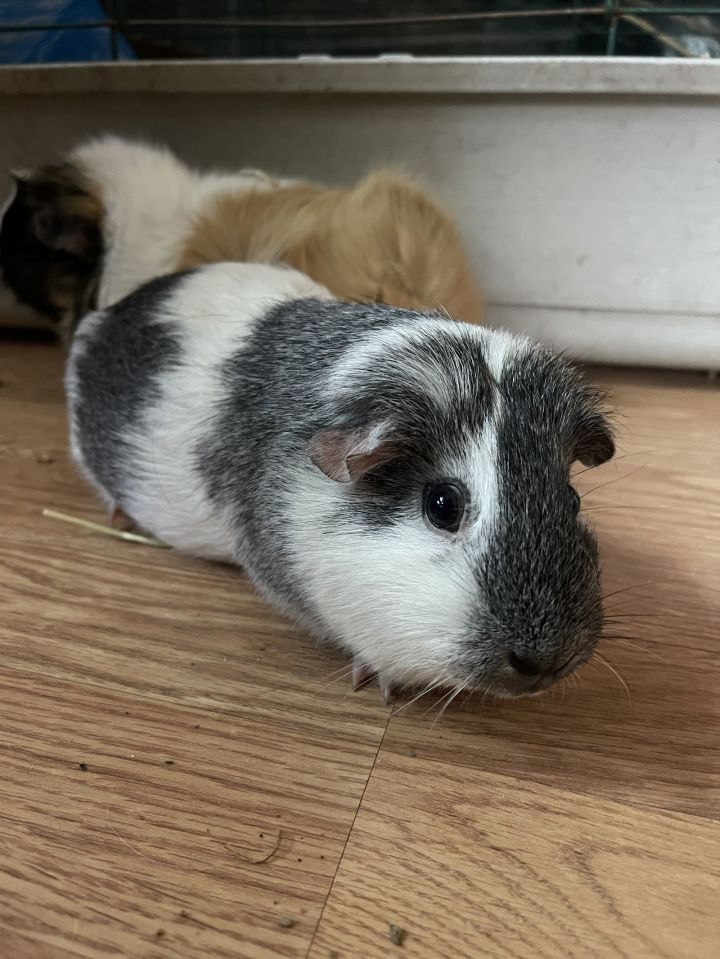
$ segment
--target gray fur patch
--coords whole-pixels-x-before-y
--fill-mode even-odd
[[[578,498],[568,483],[569,466],[584,452],[601,449],[603,459],[612,455],[613,445],[609,429],[598,409],[598,395],[566,364],[539,347],[508,366],[501,379],[497,447],[500,514],[487,552],[476,570],[483,601],[477,617],[477,633],[484,638],[490,636],[501,649],[512,650],[520,659],[536,665],[538,672],[557,671],[574,653],[590,653],[602,626],[598,551],[595,536],[577,516]],[[473,657],[472,643],[466,652],[466,661]]]
[[[93,324],[87,337],[83,337],[83,322],[78,329],[81,347],[72,361],[76,375],[77,393],[71,412],[77,423],[81,452],[86,464],[117,503],[121,501],[123,491],[132,475],[132,452],[128,445],[128,431],[140,424],[143,414],[160,396],[159,380],[162,374],[175,366],[181,355],[180,337],[169,324],[158,318],[164,304],[172,295],[187,274],[178,274],[155,279],[105,311],[97,321],[95,314],[89,318]]]

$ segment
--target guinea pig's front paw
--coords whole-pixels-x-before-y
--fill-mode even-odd
[[[126,532],[138,532],[137,526],[131,518],[119,507],[115,506],[109,511],[108,524],[111,528]]]
[[[395,699],[396,695],[396,691],[391,681],[381,674],[379,675],[370,667],[362,661],[356,659],[353,660],[351,677],[353,690],[357,691],[370,683],[373,679],[377,678],[379,689],[385,705],[390,705]]]

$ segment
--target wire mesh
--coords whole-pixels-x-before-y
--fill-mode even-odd
[[[374,56],[391,54],[460,56],[477,55],[600,55],[720,57],[720,3],[657,3],[650,0],[575,0],[558,5],[546,0],[497,0],[481,3],[470,0],[413,0],[396,4],[385,0],[363,0],[350,4],[334,0],[287,0],[275,3],[251,0],[36,0],[28,17],[26,0],[0,4],[0,59],[4,62],[63,59],[229,59],[291,57],[307,55]],[[65,37],[82,34],[95,38],[83,57],[81,41],[65,45],[70,55],[58,54],[58,42],[19,42],[23,35]]]

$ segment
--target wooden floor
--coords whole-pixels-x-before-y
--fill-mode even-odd
[[[0,340],[0,958],[5,959],[165,959],[445,957],[716,957],[720,939],[719,812],[720,388],[700,375],[599,372],[622,412],[620,458],[580,479],[601,537],[612,625],[600,651],[613,665],[590,664],[574,683],[539,700],[506,704],[474,702],[452,706],[437,724],[434,699],[386,708],[374,690],[351,694],[341,657],[320,651],[259,601],[238,571],[106,538],[41,517],[43,506],[101,520],[102,513],[67,461],[60,351],[52,344]]]

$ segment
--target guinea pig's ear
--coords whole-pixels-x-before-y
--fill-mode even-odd
[[[82,259],[89,257],[93,244],[90,234],[93,225],[82,217],[75,215],[64,216],[50,209],[42,209],[35,212],[32,222],[35,235],[40,242],[51,249],[65,252]]]
[[[103,213],[102,203],[84,182],[81,173],[69,164],[56,164],[40,168],[27,177],[16,179],[16,195],[25,207],[29,230],[34,239],[50,250],[71,255],[94,265],[102,252],[101,224]]]
[[[327,476],[337,482],[346,483],[355,482],[373,470],[393,459],[398,451],[398,444],[390,435],[389,423],[382,422],[358,429],[329,429],[318,432],[310,439],[309,449],[311,461]]]
[[[579,424],[575,440],[574,457],[587,467],[593,467],[598,466],[610,460],[615,455],[615,444],[612,429],[606,418],[598,410],[593,410],[583,415]]]

